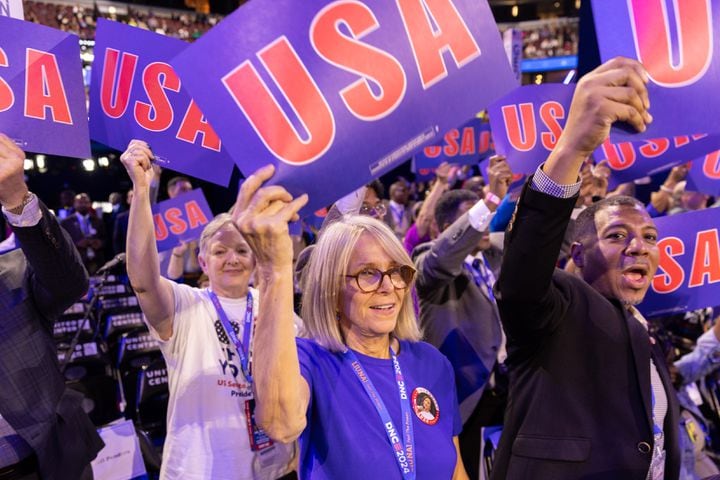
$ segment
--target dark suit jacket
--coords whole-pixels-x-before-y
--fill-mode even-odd
[[[582,479],[645,480],[651,457],[640,442],[653,445],[650,360],[654,360],[666,390],[669,404],[664,424],[666,459],[666,479],[677,479],[679,474],[678,407],[663,355],[652,346],[647,331],[618,301],[603,297],[580,278],[554,269],[566,226],[576,199],[560,199],[532,190],[526,186],[506,236],[505,253],[500,276],[496,285],[496,296],[508,342],[510,389],[503,434],[495,459],[491,479]]]
[[[112,235],[112,239],[114,255],[125,252],[126,248],[126,240],[129,221],[129,209],[119,213],[116,217]]]
[[[81,407],[82,395],[65,388],[63,376],[59,372],[57,355],[52,336],[53,323],[61,313],[88,290],[88,276],[73,243],[45,207],[41,205],[42,219],[37,226],[19,228],[13,227],[20,248],[0,256],[0,379],[0,413],[36,453],[43,479],[76,479],[104,445],[94,427]]]
[[[97,233],[91,237],[102,240],[102,245],[99,249],[94,249],[94,256],[91,260],[88,256],[88,249],[77,244],[86,237],[85,236],[76,215],[72,214],[61,222],[62,227],[68,232],[78,251],[85,266],[91,275],[94,273],[105,263],[104,246],[106,238],[104,223],[100,218],[90,216],[90,222],[92,227]]]
[[[502,339],[499,315],[496,307],[484,290],[476,285],[472,276],[464,266],[465,259],[476,247],[484,234],[471,227],[467,213],[460,217],[433,242],[420,245],[413,251],[414,262],[418,271],[416,285],[420,306],[420,323],[426,340],[447,356],[454,368],[462,421],[466,422],[475,409],[497,360],[497,355]],[[501,256],[500,250],[492,248],[483,253],[494,272],[498,273]]]

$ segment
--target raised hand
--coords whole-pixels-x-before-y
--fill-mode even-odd
[[[126,150],[119,158],[125,167],[135,187],[149,188],[155,174],[155,170],[152,163],[154,156],[148,144],[142,140],[131,140]]]
[[[10,138],[5,135],[0,133],[0,204],[7,209],[12,209],[21,205],[28,190],[24,178],[24,164],[25,154]]]
[[[278,185],[262,187],[264,183],[271,178],[275,170],[274,166],[268,165],[258,170],[245,180],[240,189],[233,211],[233,220],[254,253],[258,269],[262,275],[265,269],[292,267],[293,250],[287,222],[299,220],[298,212],[307,203],[308,198],[306,194],[294,199],[286,189]]]

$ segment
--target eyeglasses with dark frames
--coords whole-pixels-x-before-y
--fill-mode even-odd
[[[415,269],[407,265],[393,267],[385,271],[374,268],[368,267],[353,275],[346,275],[346,277],[355,279],[358,287],[363,293],[371,293],[377,291],[382,284],[386,275],[389,277],[392,284],[395,289],[407,289],[411,282],[415,274]]]

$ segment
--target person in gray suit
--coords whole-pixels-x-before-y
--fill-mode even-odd
[[[24,153],[6,136],[0,133],[0,204],[15,236],[18,248],[0,255],[0,307],[3,313],[0,322],[0,442],[0,479],[26,479],[73,480],[93,477],[89,464],[104,444],[81,406],[82,395],[66,388],[58,366],[58,359],[52,336],[54,320],[88,290],[88,274],[71,240],[54,217],[36,196],[28,191],[23,174]]]
[[[436,222],[442,233],[435,241],[417,246],[413,253],[417,274],[416,288],[420,303],[420,321],[425,339],[447,356],[454,368],[461,414],[464,426],[460,439],[460,448],[469,478],[477,478],[479,471],[481,426],[488,424],[480,402],[495,367],[502,344],[502,328],[492,292],[492,287],[500,265],[501,252],[490,245],[488,227],[501,198],[505,196],[513,174],[503,156],[496,156],[490,159],[489,178],[489,192],[483,200],[474,192],[462,189],[445,192],[438,202],[435,211]]]

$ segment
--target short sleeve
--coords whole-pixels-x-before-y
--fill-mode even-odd
[[[175,306],[175,311],[173,319],[172,334],[170,338],[166,340],[162,340],[156,330],[145,320],[146,325],[154,338],[157,339],[165,356],[166,360],[176,358],[183,349],[187,343],[189,334],[188,330],[191,322],[205,317],[200,315],[200,310],[206,308],[206,304],[203,298],[202,290],[182,284],[178,284],[171,281],[174,296]]]

